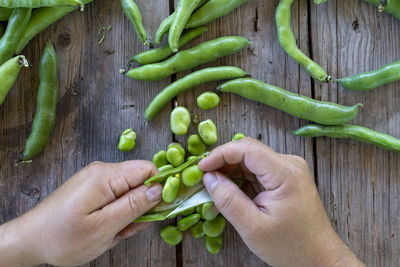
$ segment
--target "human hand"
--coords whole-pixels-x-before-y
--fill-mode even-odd
[[[132,222],[155,205],[161,200],[162,185],[157,184],[147,187],[142,185],[144,181],[158,172],[156,167],[151,162],[143,161],[131,161],[116,164],[109,164],[97,162],[91,164],[72,177],[39,205],[24,215],[0,227],[0,254],[2,258],[0,266],[24,266],[45,263],[56,265],[77,265],[85,263],[95,258],[114,245],[119,241],[147,228],[149,224]]]
[[[251,138],[245,138],[218,147],[207,157],[199,163],[199,168],[206,172],[203,180],[214,201],[216,207],[236,229],[249,248],[259,257],[266,262],[274,266],[364,266],[338,237],[331,226],[320,199],[306,162],[300,157],[289,155],[278,154],[265,145]],[[259,194],[252,200],[233,183],[223,172],[227,169],[230,174],[236,169],[240,169],[243,175],[250,180],[257,180],[265,190]]]

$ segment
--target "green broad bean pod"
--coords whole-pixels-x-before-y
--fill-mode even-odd
[[[167,215],[173,210],[171,209],[172,210],[168,210],[161,212],[149,214],[145,214],[141,216],[134,221],[136,223],[143,222],[147,222],[162,221],[166,220]]]
[[[220,97],[214,92],[206,92],[202,94],[197,98],[197,103],[198,107],[204,110],[208,110],[217,107],[220,102]]]
[[[242,133],[236,133],[233,138],[232,141],[236,141],[241,139],[245,137],[246,136]]]
[[[191,166],[196,165],[204,158],[209,155],[209,152],[205,152],[207,153],[202,154],[191,160],[186,162],[180,166],[171,170],[156,175],[150,178],[143,183],[146,185],[148,185],[152,183],[163,183],[169,176],[174,175],[180,173],[185,169]]]
[[[182,179],[183,184],[188,187],[192,187],[197,185],[202,181],[204,174],[204,172],[197,166],[199,165],[193,165],[183,170],[181,179]]]
[[[74,11],[76,9],[72,7],[45,7],[34,10],[28,23],[20,37],[16,47],[16,54],[19,54],[34,37],[39,33],[45,29],[50,25],[57,21],[66,15]],[[88,4],[94,0],[82,0],[82,4]]]
[[[394,152],[400,153],[400,140],[394,137],[384,133],[377,132],[371,129],[365,127],[354,125],[341,125],[331,126],[311,125],[307,125],[295,131],[294,134],[299,136],[306,137],[316,137],[325,136],[333,138],[350,138],[358,141],[375,145],[386,150],[396,151]]]
[[[161,150],[155,154],[152,159],[152,162],[157,166],[155,167],[159,168],[163,166],[168,164],[168,161],[166,156],[166,152],[165,150]]]
[[[150,64],[131,69],[125,73],[126,76],[135,80],[154,81],[161,80],[170,76],[175,73],[191,69],[202,64],[213,61],[219,58],[239,52],[241,50],[250,43],[246,38],[238,36],[225,36],[209,41],[200,44],[192,48],[178,52],[173,56],[166,60],[158,63]]]
[[[162,172],[160,173],[164,172],[174,169],[174,166],[170,164],[166,164],[168,165],[164,165],[158,168],[159,172]]]
[[[185,156],[185,150],[181,144],[177,142],[176,142],[169,144],[167,148],[167,150],[171,148],[175,148],[179,150],[182,155]]]
[[[179,214],[183,216],[188,216],[193,214],[195,212],[195,208],[193,207],[194,208],[190,208],[186,210],[184,210],[184,211]]]
[[[8,21],[9,18],[11,14],[13,9],[11,8],[0,7],[0,21]]]
[[[248,0],[209,0],[201,7],[192,14],[186,25],[186,28],[191,28],[196,27],[207,24],[207,23],[220,17],[224,16],[240,6],[246,3]]]
[[[83,11],[84,5],[81,0],[43,0],[39,1],[31,0],[0,0],[0,7],[13,8],[30,8],[51,7],[69,7],[78,8]]]
[[[169,29],[168,42],[169,46],[173,52],[177,52],[179,47],[179,40],[187,22],[190,16],[197,7],[200,4],[201,0],[179,0],[175,13],[171,22],[171,25]]]
[[[212,237],[216,237],[222,234],[225,228],[226,224],[226,220],[222,215],[218,215],[215,219],[209,221],[205,221],[203,224],[203,230],[206,235]]]
[[[218,140],[217,129],[213,121],[209,119],[208,120],[202,121],[198,126],[198,131],[201,138],[204,143],[208,145],[214,145]]]
[[[118,145],[118,149],[123,152],[128,152],[134,149],[136,145],[136,132],[131,129],[128,129],[124,130],[120,137],[119,143]]]
[[[177,226],[180,231],[184,231],[189,229],[189,228],[193,226],[200,221],[200,215],[198,214],[193,214],[191,215],[186,217],[179,220],[177,224]]]
[[[188,131],[191,121],[191,117],[189,111],[184,107],[177,107],[175,108],[174,108],[170,115],[170,128],[171,130],[174,134],[179,136],[186,135]]]
[[[140,41],[144,44],[148,46],[150,46],[150,44],[147,38],[147,33],[143,25],[142,18],[140,11],[136,3],[132,0],[120,0],[123,11],[125,15],[133,25],[137,35]]]
[[[57,55],[50,40],[44,50],[39,65],[39,77],[40,83],[37,98],[37,106],[35,116],[32,125],[32,131],[26,143],[24,152],[23,153],[23,160],[26,161],[30,160],[39,154],[47,144],[49,140],[55,124],[56,114],[56,108],[59,96],[58,65]]]
[[[219,212],[214,209],[213,202],[210,202],[203,204],[201,210],[201,217],[208,221],[214,220],[219,214]]]
[[[185,91],[202,84],[213,81],[234,79],[237,78],[244,77],[248,74],[239,68],[228,66],[223,67],[216,67],[206,68],[192,73],[172,83],[157,94],[155,98],[151,102],[146,109],[144,115],[146,121],[151,121],[161,110],[169,102],[176,96]]]
[[[165,203],[169,203],[173,202],[176,198],[178,194],[179,190],[180,183],[180,179],[179,178],[174,176],[170,176],[166,181],[163,188],[162,194],[162,198]]]
[[[206,153],[206,145],[202,140],[200,136],[196,134],[192,135],[190,135],[187,140],[188,146],[188,150],[190,154],[195,156],[203,154],[205,151]]]
[[[8,21],[6,30],[3,36],[0,40],[0,65],[4,64],[8,60],[14,55],[17,43],[21,35],[29,21],[31,16],[32,9],[26,8],[15,8],[12,12]]]
[[[383,1],[379,0],[363,0],[370,3],[378,7],[380,12],[385,11],[385,12],[394,16],[398,19],[400,19],[400,1],[398,0],[391,0],[386,2],[388,3],[384,6],[380,3]]]
[[[201,221],[197,222],[194,226],[193,225],[190,229],[191,232],[193,237],[197,239],[197,238],[201,238],[201,237],[205,236],[205,234],[202,229],[203,225],[203,223],[204,222]]]
[[[237,94],[245,98],[256,101],[283,111],[293,116],[325,125],[337,125],[344,124],[354,119],[361,104],[357,104],[353,106],[345,106],[334,103],[315,100],[311,98],[287,91],[281,88],[267,84],[255,79],[247,78],[242,79],[238,79],[226,82],[218,87],[218,90]]]
[[[321,4],[326,2],[329,0],[314,0],[314,3],[317,4]]]
[[[178,167],[184,163],[184,155],[177,149],[175,148],[171,148],[167,150],[166,155],[168,162],[175,167]]]
[[[193,160],[197,158],[197,156],[193,155],[194,156],[189,156],[187,159],[187,161],[189,161]]]
[[[0,105],[2,105],[8,93],[12,87],[15,82],[22,67],[29,67],[29,64],[25,57],[25,56],[20,55],[22,56],[17,56],[9,60],[2,65],[0,67]]]
[[[337,80],[345,89],[352,90],[371,90],[384,85],[400,80],[400,60],[389,64],[385,65],[380,68],[376,70],[355,75],[343,78]]]
[[[297,47],[296,40],[290,25],[291,19],[291,7],[294,1],[295,0],[280,0],[276,12],[276,22],[278,34],[278,38],[280,43],[282,47],[289,55],[292,58],[302,66],[311,76],[313,78],[323,83],[331,81],[331,76],[327,75],[324,69],[308,57]]]
[[[214,255],[218,253],[219,253],[222,248],[223,241],[223,237],[221,234],[220,236],[214,237],[206,236],[205,240],[205,244],[206,250],[210,253]]]
[[[182,241],[183,237],[183,233],[174,226],[170,225],[165,227],[160,231],[160,235],[163,240],[169,245],[170,245],[174,246],[179,244]]]
[[[128,63],[136,62],[142,65],[150,64],[159,62],[166,59],[174,53],[169,46],[170,45],[166,45],[159,48],[147,50],[134,56]],[[190,30],[183,35],[180,39],[178,45],[178,49],[180,48],[189,42],[207,31],[207,27],[199,27]]]

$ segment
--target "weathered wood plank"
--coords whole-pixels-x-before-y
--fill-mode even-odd
[[[331,220],[342,239],[368,266],[399,266],[400,241],[399,234],[399,190],[400,156],[396,153],[384,151],[376,147],[349,140],[333,140],[325,138],[317,138],[317,167],[319,187],[320,192]],[[400,24],[398,20],[386,14],[379,15],[375,7],[360,1],[330,1],[326,4],[318,6],[313,5],[311,9],[311,25],[312,41],[315,60],[325,66],[334,77],[342,77],[374,69],[400,58],[400,39],[398,35]],[[315,97],[326,100],[337,101],[342,104],[352,104],[361,102],[365,105],[354,122],[395,136],[400,137],[399,116],[400,109],[398,105],[400,83],[399,82],[368,92],[346,92],[335,83],[328,85],[316,84]]]

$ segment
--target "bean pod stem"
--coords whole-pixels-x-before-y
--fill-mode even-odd
[[[398,19],[400,19],[400,1],[398,0],[363,0],[370,3],[378,7],[379,12],[383,12],[383,11],[390,14],[394,16]]]
[[[0,66],[0,106],[3,103],[9,91],[15,82],[16,79],[22,67],[29,67],[29,63],[28,62],[24,56],[16,56]]]
[[[396,151],[394,152],[400,153],[400,140],[394,137],[384,133],[377,132],[371,129],[365,127],[354,125],[339,125],[331,126],[311,125],[307,125],[295,131],[294,134],[299,136],[306,137],[316,137],[325,136],[333,138],[350,138],[362,142],[366,143],[373,144],[386,150]]]
[[[319,101],[308,97],[293,93],[278,87],[264,83],[258,80],[249,78],[243,78],[226,82],[218,87],[217,89],[223,92],[228,92],[237,94],[245,98],[259,102],[278,109],[296,117],[307,120],[326,125],[333,125],[344,124],[352,120],[357,114],[360,104],[352,106],[345,106],[330,102]]]

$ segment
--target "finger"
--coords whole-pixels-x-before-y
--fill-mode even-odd
[[[111,229],[117,233],[119,232],[132,222],[150,209],[157,205],[161,201],[162,186],[159,184],[155,184],[149,187],[143,185],[131,190],[113,202],[103,208],[99,211],[101,216]]]
[[[256,220],[260,213],[256,205],[241,191],[237,185],[220,172],[209,172],[204,175],[203,180],[207,189],[214,201],[215,206],[234,227],[242,234],[249,230],[249,226],[253,225],[254,220]]]
[[[227,164],[242,164],[244,170],[254,174],[266,190],[272,190],[278,188],[283,183],[286,176],[287,169],[287,164],[284,158],[279,154],[275,152],[267,146],[251,138],[245,138],[238,141],[228,143],[219,147],[212,151],[210,155],[203,159],[199,164],[199,168],[205,171],[213,171],[218,170]],[[247,173],[246,177],[250,177]]]

